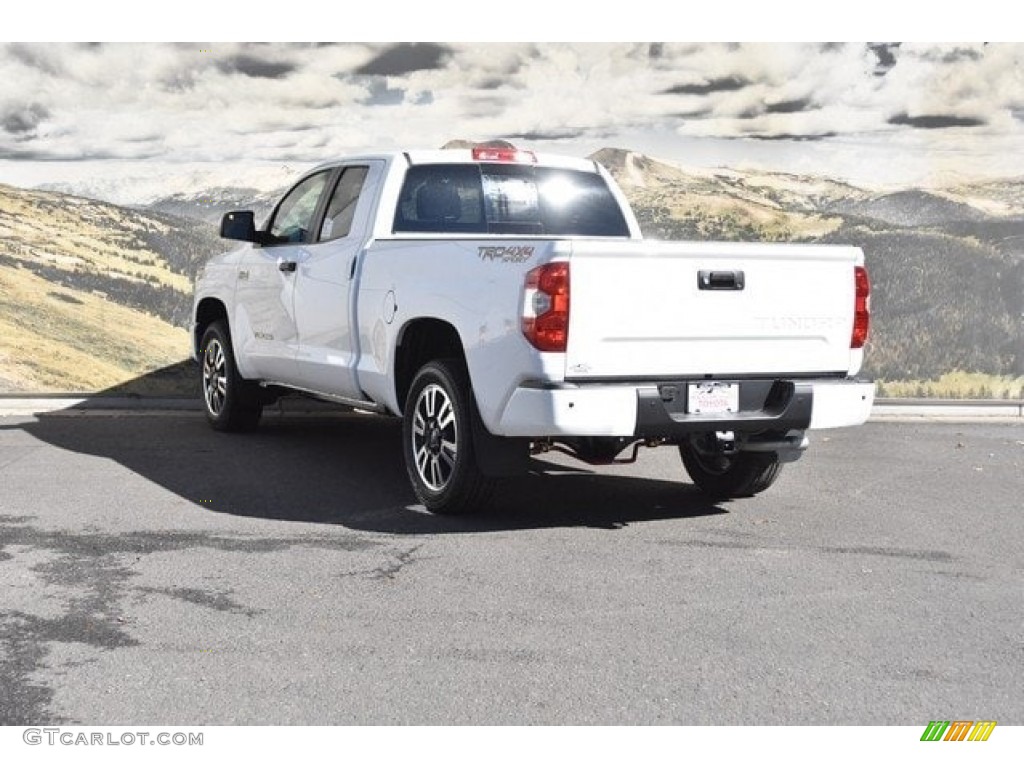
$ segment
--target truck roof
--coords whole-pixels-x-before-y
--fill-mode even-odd
[[[387,162],[403,162],[413,165],[449,163],[476,163],[489,161],[474,158],[473,150],[469,148],[463,149],[416,149],[405,151],[371,152],[344,156],[318,165],[316,169],[333,167],[337,165],[358,161],[375,160],[383,160]],[[525,151],[520,154],[533,160],[524,162],[500,160],[492,162],[562,168],[596,173],[598,166],[594,160],[562,155]]]

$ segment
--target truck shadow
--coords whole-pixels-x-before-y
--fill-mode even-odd
[[[110,459],[185,500],[209,509],[211,513],[275,520],[335,524],[358,530],[402,534],[460,533],[572,526],[615,528],[638,522],[725,514],[688,483],[681,464],[678,469],[679,482],[615,475],[585,467],[534,461],[530,475],[500,482],[492,501],[476,514],[456,518],[431,515],[420,507],[410,489],[401,456],[401,421],[339,410],[303,412],[292,403],[268,409],[260,429],[248,434],[221,434],[211,430],[198,410],[156,415],[128,411],[96,410],[113,395],[109,390],[89,399],[82,407],[35,416],[33,421],[10,426],[64,450]],[[92,488],[82,493],[110,493],[107,488]]]

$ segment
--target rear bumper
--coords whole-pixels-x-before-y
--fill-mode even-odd
[[[648,438],[674,438],[697,432],[732,431],[739,433],[779,432],[860,425],[868,419],[874,398],[874,382],[836,379],[808,380],[767,379],[741,380],[739,412],[713,415],[687,413],[686,381],[665,382],[656,384],[524,385],[515,389],[501,417],[495,434],[507,436],[534,437],[606,436]]]

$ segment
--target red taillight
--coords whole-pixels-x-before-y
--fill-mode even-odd
[[[855,295],[854,318],[850,345],[852,349],[861,349],[865,344],[868,337],[870,321],[870,284],[867,270],[863,267],[857,265],[854,270]]]
[[[539,350],[549,352],[566,352],[568,336],[570,302],[569,263],[557,262],[540,266],[530,271],[526,277],[522,318],[522,331],[531,344]]]
[[[472,156],[474,161],[489,162],[530,163],[535,164],[537,161],[535,154],[531,151],[512,148],[479,146],[472,149]]]

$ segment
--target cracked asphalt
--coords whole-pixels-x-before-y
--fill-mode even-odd
[[[592,469],[558,458],[536,462],[532,475],[503,485],[491,507],[469,518],[435,518],[415,506],[401,464],[398,422],[353,414],[271,415],[257,434],[215,435],[196,414],[58,414],[0,418],[0,725],[55,724],[761,724],[921,724],[940,717],[1024,724],[1024,429],[1020,424],[882,423],[814,435],[810,452],[759,498],[713,504],[691,487],[672,448],[644,451],[634,466]]]

